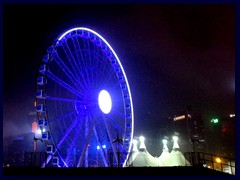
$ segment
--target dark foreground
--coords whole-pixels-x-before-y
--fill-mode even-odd
[[[200,167],[139,167],[117,168],[44,168],[24,167],[8,167],[4,168],[3,169],[3,175],[6,176],[182,176],[204,176],[208,175],[231,176],[230,174],[225,173],[206,168]]]

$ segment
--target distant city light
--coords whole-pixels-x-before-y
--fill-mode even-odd
[[[185,119],[185,115],[180,115],[182,116],[178,116],[174,118],[174,121]]]
[[[217,157],[216,159],[215,159],[217,163],[221,163],[221,159]]]
[[[191,118],[191,116],[192,115],[188,114],[188,118]]]
[[[35,120],[32,124],[32,132],[35,133],[37,132],[37,127],[38,125],[36,121]]]
[[[105,149],[106,149],[106,145],[102,145],[102,148]],[[97,149],[98,150],[100,150],[100,146],[98,144]]]
[[[230,114],[230,116],[229,114],[230,118],[235,117],[235,114]]]
[[[43,128],[41,132],[41,129],[38,129],[37,132],[37,134],[42,134],[42,132],[46,132],[45,128],[44,130]]]
[[[216,124],[217,122],[218,124],[219,120],[217,117],[216,119],[212,119],[211,122],[212,123]]]

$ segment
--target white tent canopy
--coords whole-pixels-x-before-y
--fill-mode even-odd
[[[138,167],[149,166],[147,167],[151,166],[149,167],[159,166],[160,162],[158,162],[158,159],[153,157],[147,150],[144,142],[145,138],[142,136],[139,137],[140,141],[140,146],[138,152],[133,155],[136,157],[132,157],[132,159],[131,166]],[[136,148],[135,146],[134,151],[136,152],[135,148]],[[134,143],[135,145],[137,144],[135,143]]]
[[[146,167],[175,166],[189,166],[190,164],[186,159],[180,150],[180,148],[178,144],[178,139],[175,135],[173,138],[173,147],[171,152],[170,153],[167,144],[167,140],[165,139],[161,142],[163,142],[163,147],[161,155],[157,158],[154,157],[148,152],[144,142],[145,138],[141,136],[140,138],[139,136],[140,141],[140,145],[138,150],[137,148],[137,144],[136,139],[133,144],[133,149],[132,153],[129,158],[128,162],[129,166],[140,167]]]

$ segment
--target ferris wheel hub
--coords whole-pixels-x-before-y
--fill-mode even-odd
[[[110,112],[112,108],[112,102],[110,94],[105,90],[101,90],[98,96],[98,101],[99,107],[104,114],[106,114],[110,113]]]

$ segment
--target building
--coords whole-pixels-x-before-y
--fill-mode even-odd
[[[214,154],[231,158],[235,158],[235,116],[229,115],[218,118],[212,119],[210,122],[210,135],[208,138],[209,145],[208,150]],[[211,141],[211,145],[210,143]]]
[[[181,112],[174,116],[172,120],[173,120],[173,127],[174,131],[178,133],[180,138],[179,143],[182,148],[183,153],[184,152],[188,152],[192,151],[197,152],[205,152],[206,150],[205,136],[203,120],[202,119],[201,113],[197,112],[189,111],[184,111],[186,112]]]

